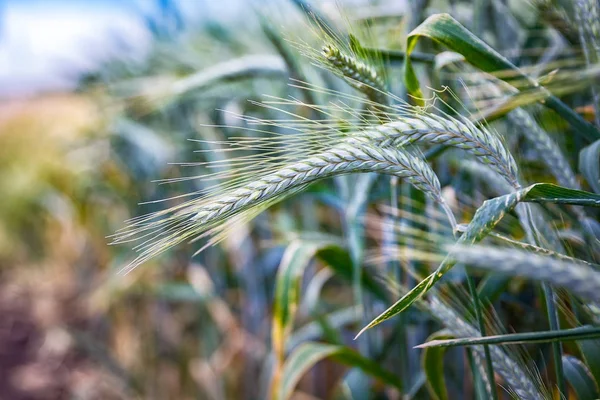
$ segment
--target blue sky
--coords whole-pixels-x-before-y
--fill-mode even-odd
[[[78,75],[86,71],[92,70],[101,62],[121,55],[121,47],[116,45],[114,38],[117,37],[135,50],[127,54],[141,56],[150,43],[150,36],[141,17],[142,11],[151,12],[156,9],[156,0],[0,0],[0,96],[28,95],[42,91],[62,90],[72,88]],[[213,0],[178,0],[187,16],[202,5]]]

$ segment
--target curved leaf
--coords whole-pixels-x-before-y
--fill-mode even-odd
[[[600,140],[598,140],[581,150],[579,157],[579,170],[586,179],[590,186],[596,193],[600,193]]]
[[[336,361],[343,364],[360,369],[364,372],[397,389],[402,390],[401,383],[396,375],[380,367],[378,363],[362,356],[354,350],[344,346],[332,345],[311,342],[300,345],[290,356],[283,367],[283,372],[280,386],[273,388],[274,392],[273,398],[279,400],[286,400],[290,398],[297,384],[305,373],[317,363],[326,358],[332,358]]]
[[[327,247],[336,245],[336,242],[332,239],[321,238],[313,240],[294,240],[288,246],[283,256],[277,273],[275,290],[274,309],[272,332],[272,343],[274,351],[279,360],[283,360],[285,352],[285,344],[287,337],[292,329],[292,325],[299,300],[301,279],[306,268],[319,250]]]
[[[473,244],[484,238],[508,212],[514,209],[519,202],[530,202],[581,205],[600,207],[600,195],[578,190],[564,188],[553,184],[541,183],[532,185],[509,194],[485,201],[481,207],[476,211],[475,215],[458,241],[459,244]],[[356,336],[357,337],[367,330],[389,319],[408,308],[414,302],[420,298],[454,266],[455,262],[450,253],[442,262],[437,269],[391,306],[362,329]]]
[[[582,361],[570,355],[564,355],[562,358],[562,362],[565,376],[570,385],[575,392],[579,400],[594,400],[598,399],[600,395],[593,378],[590,372]]]
[[[424,349],[422,356],[422,364],[427,380],[427,386],[431,394],[435,399],[442,400],[446,400],[449,398],[445,383],[443,359],[446,351],[444,348],[437,348],[431,347]],[[432,334],[427,338],[427,342],[454,338],[453,334],[446,330],[442,330]]]
[[[544,98],[543,104],[554,110],[574,127],[574,132],[581,135],[591,141],[600,138],[600,132],[592,125],[579,116],[570,108],[531,78],[526,75],[508,60],[468,30],[448,14],[436,14],[431,16],[410,33],[407,38],[405,64],[405,83],[409,93],[418,99],[423,97],[417,76],[412,66],[410,55],[415,48],[418,41],[421,37],[426,37],[443,46],[464,56],[469,63],[485,72],[490,72],[510,70],[513,78],[528,83],[529,87],[543,92]]]

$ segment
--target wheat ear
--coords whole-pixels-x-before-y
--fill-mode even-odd
[[[573,293],[586,299],[596,302],[600,302],[600,273],[580,263],[568,262],[515,249],[503,249],[486,246],[459,246],[453,248],[453,255],[458,261],[472,266],[506,274],[531,278],[549,283],[556,286],[567,288]]]
[[[379,172],[405,178],[418,189],[430,195],[437,201],[442,201],[439,182],[433,170],[421,159],[402,151],[389,149],[380,149],[357,139],[335,147],[328,151],[291,165],[276,172],[258,179],[244,187],[240,188],[221,198],[215,199],[205,206],[196,214],[195,219],[200,223],[208,223],[218,218],[225,217],[240,210],[282,194],[286,191],[330,176],[358,172]]]
[[[316,181],[333,176],[359,172],[377,172],[407,179],[410,183],[439,202],[447,213],[453,228],[457,224],[441,193],[439,180],[431,168],[424,160],[398,149],[381,149],[362,140],[349,139],[325,151],[308,157],[304,160],[290,163],[250,181],[243,181],[237,188],[233,187],[226,191],[194,200],[185,204],[135,221],[127,228],[117,234],[114,243],[132,241],[150,237],[137,248],[142,253],[126,268],[129,270],[149,259],[180,243],[197,237],[220,225],[225,224],[230,220],[256,210],[260,210]]]
[[[334,45],[329,44],[322,47],[322,54],[333,69],[331,69],[346,79],[350,85],[366,95],[368,99],[375,103],[383,105],[388,104],[388,99],[386,94],[387,90],[386,85],[384,80],[374,67],[364,62],[359,60],[355,57],[347,54]]]
[[[264,105],[295,105],[308,106],[325,115],[328,119],[317,121],[306,121],[300,117],[295,121],[283,120],[269,123],[302,132],[314,138],[316,134],[343,137],[364,137],[381,147],[402,147],[413,142],[424,142],[447,145],[463,149],[476,156],[478,160],[490,166],[508,181],[513,188],[521,188],[518,179],[518,169],[514,159],[500,138],[494,133],[480,125],[477,126],[467,119],[461,117],[455,118],[440,111],[441,115],[435,115],[427,110],[436,107],[433,100],[427,109],[413,106],[389,94],[398,104],[387,106],[373,103],[369,104],[378,107],[385,117],[379,120],[389,119],[390,123],[374,124],[368,121],[368,117],[374,115],[354,110],[344,104],[320,106],[308,105],[297,100],[277,99]],[[301,85],[296,87],[328,94],[334,94],[342,100],[360,100],[360,98],[311,85]],[[332,126],[339,117],[352,128],[345,131],[341,131]]]
[[[544,398],[537,387],[534,382],[525,371],[498,346],[489,346],[494,370],[501,375],[513,391],[518,395],[519,399],[532,400],[541,400]],[[454,310],[446,305],[436,295],[430,295],[428,305],[432,314],[457,337],[477,337],[481,336],[480,331],[468,323]],[[475,346],[474,349],[478,352],[480,357],[484,357],[484,351],[483,346]]]
[[[518,177],[518,170],[514,159],[502,142],[497,136],[483,127],[478,127],[466,119],[459,120],[454,118],[446,117],[423,113],[414,115],[414,117],[400,117],[396,120],[361,132],[361,134],[381,146],[388,147],[404,146],[414,142],[425,142],[453,146],[467,151],[492,168],[502,176],[515,188],[519,188]]]

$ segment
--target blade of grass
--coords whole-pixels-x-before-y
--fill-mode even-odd
[[[427,37],[439,44],[444,46],[463,55],[469,63],[486,72],[492,73],[498,71],[509,70],[514,71],[514,77],[529,83],[530,87],[544,91],[545,97],[542,103],[557,112],[563,118],[574,128],[574,133],[581,136],[588,141],[593,141],[600,138],[600,132],[591,124],[586,121],[580,116],[536,81],[527,75],[505,58],[468,30],[448,14],[436,14],[431,16],[409,34],[407,38],[406,51],[407,56],[413,51],[420,37]],[[412,66],[411,57],[406,57],[405,62],[405,83],[409,92],[417,99],[423,98],[418,79]]]
[[[520,202],[548,202],[558,204],[565,204],[584,205],[600,207],[600,195],[578,190],[564,188],[553,184],[539,183],[527,187],[510,194],[488,200],[478,209],[463,235],[458,240],[458,244],[474,244],[487,236],[497,223]],[[442,262],[436,270],[395,303],[364,327],[356,336],[357,337],[367,330],[391,318],[404,310],[430,290],[433,286],[437,282],[454,266],[455,263],[450,253]]]
[[[293,392],[295,387],[303,375],[318,362],[326,358],[332,358],[338,362],[361,370],[367,374],[374,377],[387,384],[396,388],[401,391],[403,386],[395,374],[384,369],[377,363],[361,355],[348,347],[309,342],[301,345],[291,354],[284,364],[281,385],[274,390],[273,394],[273,398],[277,400],[286,400],[290,398]]]
[[[562,356],[562,365],[563,365],[566,377],[570,385],[575,392],[578,400],[595,400],[599,398],[600,394],[592,375],[584,363],[575,357],[568,355]]]
[[[545,343],[557,341],[567,341],[584,340],[600,338],[600,327],[586,326],[569,329],[565,329],[558,331],[546,331],[508,334],[480,337],[476,337],[430,341],[417,346],[415,348],[442,347],[470,346],[486,344],[491,345],[504,345],[517,344],[540,343]]]
[[[446,350],[442,348],[426,348],[422,354],[422,366],[427,379],[426,381],[429,391],[433,397],[439,400],[447,400],[449,399],[444,376],[444,365],[443,361]],[[453,334],[446,330],[442,330],[434,333],[428,337],[427,341],[444,340],[455,338]]]

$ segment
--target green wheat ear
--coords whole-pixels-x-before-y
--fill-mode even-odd
[[[375,68],[364,61],[359,60],[354,56],[345,53],[333,44],[328,44],[322,47],[322,55],[333,68],[333,70],[346,79],[351,86],[364,94],[372,102],[384,105],[388,104],[387,88],[383,77],[377,72]]]

